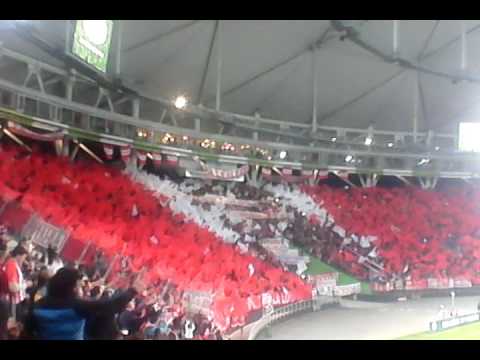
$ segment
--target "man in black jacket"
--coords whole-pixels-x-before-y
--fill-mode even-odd
[[[78,270],[70,268],[62,268],[49,280],[47,295],[35,304],[29,314],[25,326],[25,333],[27,337],[31,337],[43,340],[85,340],[85,326],[87,318],[92,318],[99,315],[110,314],[116,314],[122,311],[131,299],[135,297],[141,286],[138,281],[133,287],[108,299],[92,301],[77,298],[77,289],[79,285],[80,277]]]

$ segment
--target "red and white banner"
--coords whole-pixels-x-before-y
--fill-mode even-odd
[[[103,146],[106,157],[108,160],[112,160],[113,158],[114,150],[114,146],[110,144],[104,144]]]
[[[283,168],[282,171],[282,175],[291,176],[293,174],[293,170],[289,168]]]
[[[141,169],[145,166],[146,162],[146,158],[147,158],[146,152],[137,150],[136,152],[137,160],[138,167]]]
[[[32,139],[39,141],[52,141],[59,140],[64,138],[64,133],[62,129],[58,131],[49,133],[37,133],[29,129],[28,129],[23,126],[13,122],[9,121],[7,124],[8,128],[12,133]]]
[[[162,154],[158,153],[152,153],[153,162],[155,167],[157,168],[161,166],[162,162]]]
[[[129,160],[130,159],[132,150],[130,145],[126,145],[128,146],[124,146],[120,147],[120,151],[122,159],[126,164]]]
[[[262,175],[264,175],[271,176],[272,174],[272,170],[271,168],[267,168],[263,167],[262,170]]]
[[[178,157],[173,155],[166,155],[165,158],[164,164],[168,166],[176,166],[178,163]]]

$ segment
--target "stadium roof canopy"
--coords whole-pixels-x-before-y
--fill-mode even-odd
[[[480,20],[438,20],[308,20],[264,20],[156,20],[142,21],[124,20],[121,24],[120,76],[125,84],[153,97],[173,98],[179,94],[185,94],[192,103],[215,108],[218,64],[218,43],[222,45],[221,96],[221,109],[230,112],[251,115],[257,112],[264,118],[311,124],[313,115],[314,73],[317,81],[317,124],[355,128],[366,128],[370,125],[379,130],[412,131],[416,117],[418,131],[432,130],[446,133],[453,132],[458,121],[476,121],[480,113],[480,77],[478,63],[480,56]],[[23,33],[17,28],[5,26],[0,32],[0,39],[6,47],[55,65],[60,62],[28,38],[27,31],[59,50],[65,46],[66,22],[58,20],[43,21],[29,21]],[[111,53],[115,53],[117,38],[114,36]],[[466,35],[462,38],[462,28]]]

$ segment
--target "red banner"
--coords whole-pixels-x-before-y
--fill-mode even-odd
[[[39,141],[53,141],[63,139],[64,135],[63,130],[49,133],[37,133],[18,124],[8,121],[8,128],[12,133],[32,139]]]

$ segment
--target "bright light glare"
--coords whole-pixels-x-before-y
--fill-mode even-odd
[[[478,140],[480,137],[480,123],[459,123],[459,150],[466,152],[480,152],[480,143]]]
[[[183,96],[178,96],[175,100],[174,104],[177,109],[184,109],[186,107],[187,103],[187,99]]]
[[[337,138],[336,137],[332,137],[331,140],[332,142],[336,142]]]
[[[390,142],[391,143],[389,143],[386,145],[390,148],[394,146],[394,144]]]
[[[345,161],[347,162],[351,162],[353,160],[353,156],[352,155],[348,155],[345,157]]]
[[[365,144],[366,146],[370,146],[373,142],[373,138],[369,136],[365,139]]]
[[[424,158],[420,160],[418,164],[419,166],[427,164],[430,162],[430,159],[426,158]]]
[[[287,152],[283,150],[283,152],[282,150],[279,154],[280,159],[282,159],[282,160],[286,158],[287,154]]]

